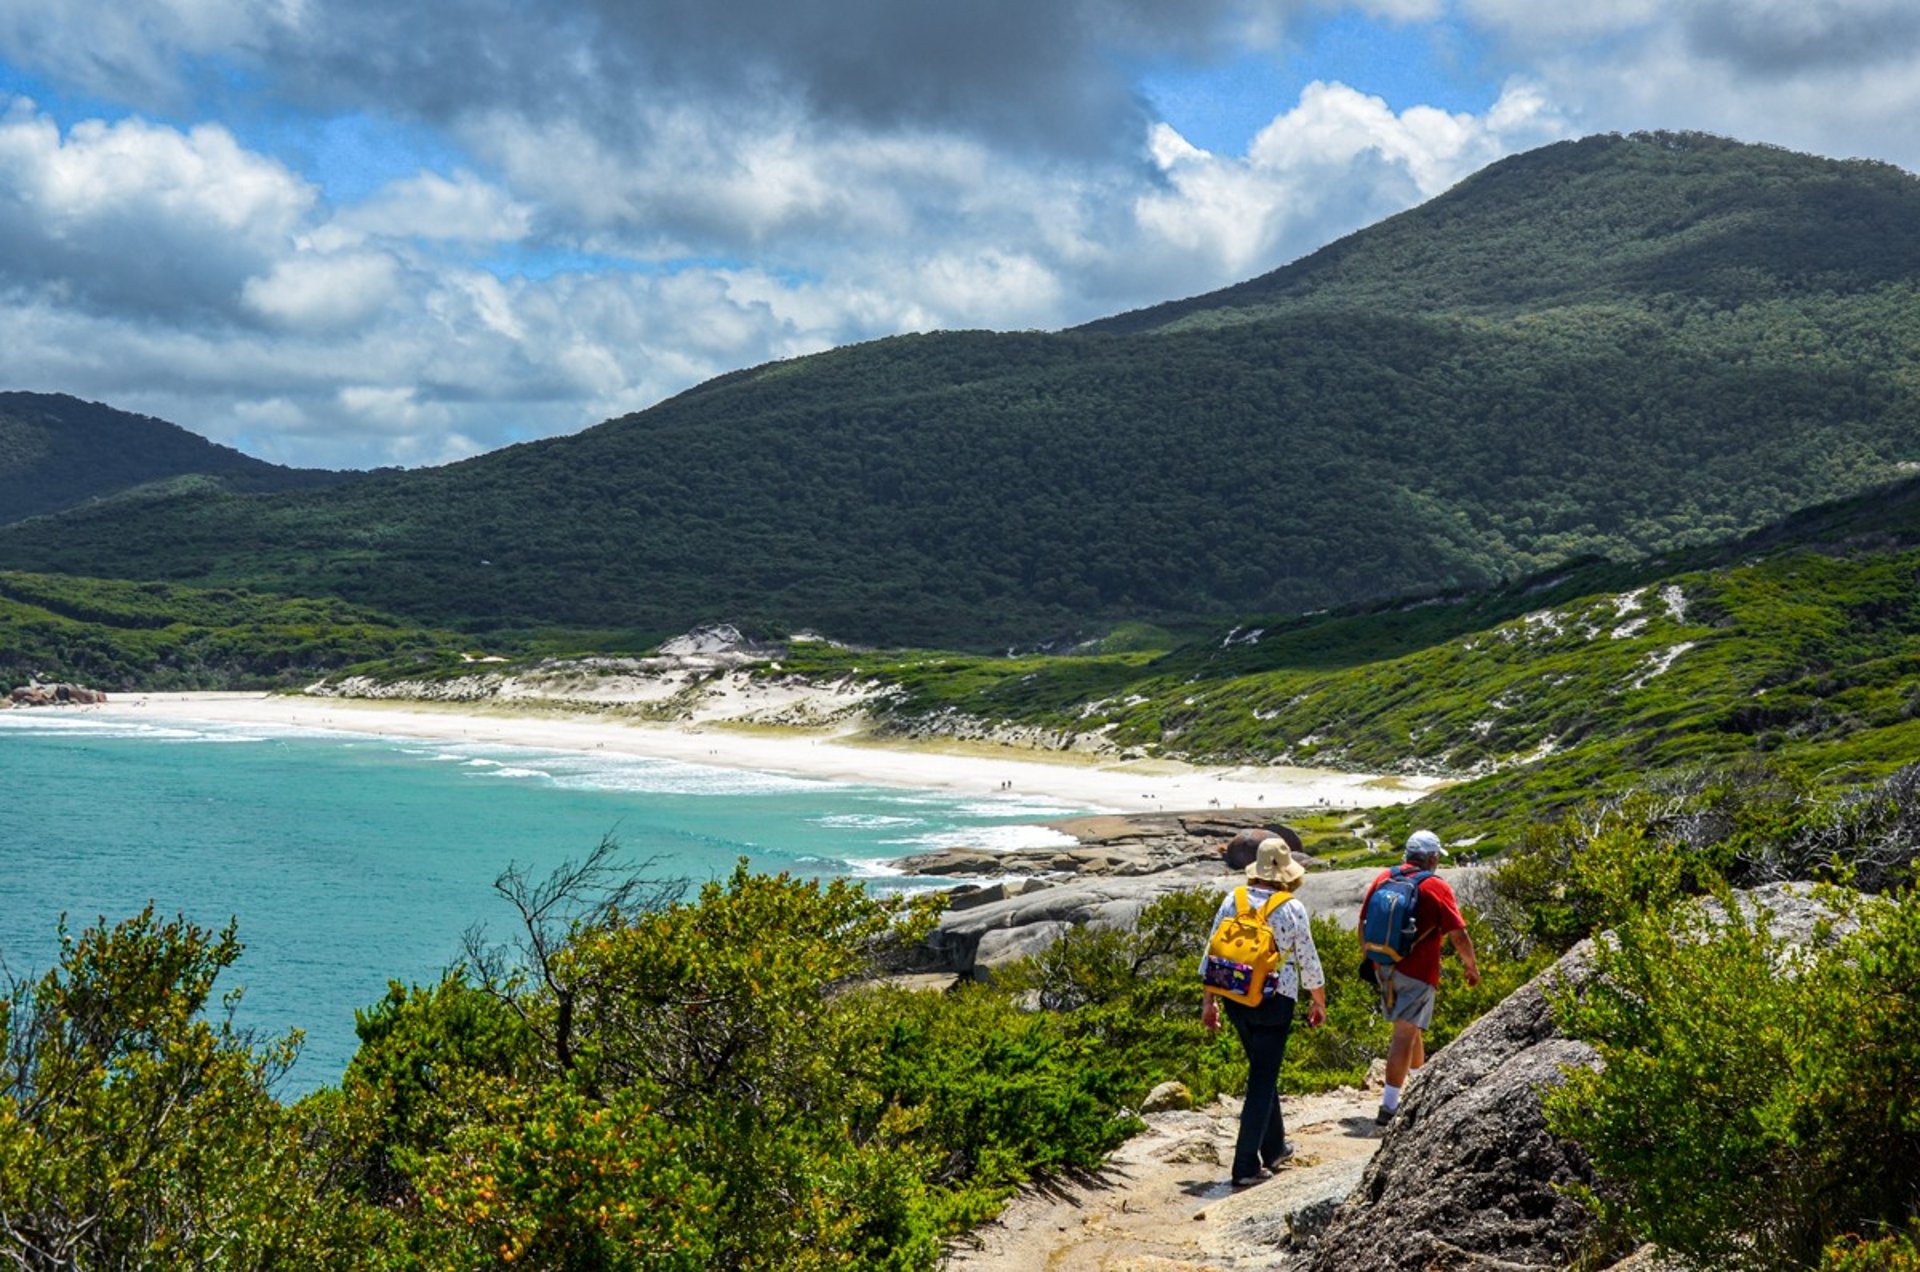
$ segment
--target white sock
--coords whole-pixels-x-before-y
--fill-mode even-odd
[[[1382,1093],[1382,1107],[1390,1112],[1396,1111],[1400,1100],[1401,1087],[1393,1085],[1384,1085]]]

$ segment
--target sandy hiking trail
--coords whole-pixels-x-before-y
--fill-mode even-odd
[[[1373,1121],[1378,1091],[1344,1088],[1320,1095],[1283,1096],[1284,1116],[1295,1155],[1273,1178],[1237,1191],[1227,1181],[1240,1105],[1239,1096],[1226,1097],[1202,1109],[1146,1114],[1147,1129],[1117,1150],[1100,1172],[1090,1178],[1023,1190],[1000,1217],[954,1245],[946,1267],[957,1272],[1227,1272],[1289,1268],[1289,1219],[1316,1202],[1342,1200],[1357,1182],[1380,1141]]]

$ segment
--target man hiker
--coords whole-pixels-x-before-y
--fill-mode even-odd
[[[1375,964],[1384,1013],[1393,1026],[1381,1105],[1375,1123],[1384,1127],[1396,1114],[1407,1074],[1424,1066],[1424,1030],[1430,1025],[1439,979],[1442,936],[1451,943],[1460,958],[1468,987],[1480,983],[1476,954],[1451,887],[1434,872],[1445,851],[1437,834],[1423,829],[1414,832],[1406,842],[1404,864],[1385,870],[1374,880],[1361,907],[1363,932],[1369,903],[1380,886],[1391,878],[1418,879],[1414,910],[1415,926],[1411,946],[1391,967]]]

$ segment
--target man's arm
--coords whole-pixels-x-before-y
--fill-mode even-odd
[[[1446,935],[1462,962],[1466,984],[1470,987],[1478,986],[1480,978],[1475,950],[1469,934],[1465,926],[1451,930]]]

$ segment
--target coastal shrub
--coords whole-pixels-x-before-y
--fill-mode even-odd
[[[214,983],[242,951],[233,924],[218,932],[180,920],[160,921],[150,905],[136,917],[71,936],[62,924],[59,963],[35,980],[10,980],[0,1020],[0,1259],[21,1267],[304,1268],[352,1266],[375,1232],[374,1218],[324,1186],[325,1158],[308,1153],[298,1122],[275,1101],[270,1088],[298,1051],[298,1034],[257,1045],[230,1020],[239,992],[214,999]]]
[[[1024,1010],[1009,993],[972,985],[944,996],[888,991],[871,996],[871,1018],[884,1029],[876,1038],[873,1111],[892,1114],[894,1135],[921,1150],[935,1194],[930,1198],[934,1221],[945,1234],[989,1218],[1014,1187],[1038,1176],[1094,1168],[1139,1125],[1122,1110],[1157,1078],[1140,1068],[1136,1053],[1109,1047],[1059,1014]]]
[[[1597,802],[1552,824],[1532,826],[1494,874],[1492,889],[1505,909],[1523,916],[1527,936],[1558,952],[1647,908],[1665,908],[1681,897],[1700,894],[1722,879],[1733,858],[1727,830],[1708,814],[1710,806],[1689,796],[1638,792],[1625,797]]]
[[[1863,898],[1833,890],[1828,897],[1858,928],[1828,944],[1795,950],[1771,933],[1764,913],[1750,914],[1726,892],[1713,910],[1698,904],[1631,916],[1594,951],[1598,974],[1582,991],[1555,999],[1556,1016],[1566,1033],[1593,1041],[1605,1064],[1598,1070],[1574,1069],[1545,1102],[1549,1126],[1584,1146],[1603,1182],[1589,1199],[1609,1219],[1704,1266],[1734,1269],[1814,1267],[1844,1234],[1897,1230],[1920,1212],[1920,1188],[1911,1165],[1920,1149],[1920,1103],[1910,1080],[1920,1062],[1920,908],[1905,900]]]
[[[1832,877],[1866,892],[1885,892],[1915,881],[1915,861],[1920,858],[1920,764],[1908,764],[1876,783],[1822,800],[1792,828],[1794,833],[1770,840],[1760,839],[1743,849],[1735,871],[1743,882]]]
[[[1799,776],[1754,760],[1657,780],[1625,796],[1596,801],[1554,823],[1531,827],[1495,873],[1490,888],[1495,910],[1531,938],[1559,951],[1644,909],[1665,909],[1680,898],[1708,893],[1722,880],[1738,888],[1791,880],[1830,880],[1875,893],[1911,882],[1920,848],[1920,765],[1909,765],[1861,789],[1826,792]]]
[[[446,1094],[451,1085],[478,1075],[507,1078],[529,1071],[532,1040],[520,1019],[501,1000],[470,985],[461,972],[452,972],[429,988],[390,982],[387,997],[354,1015],[360,1043],[341,1080],[337,1095],[338,1108],[325,1111],[334,1148],[369,1200],[390,1203],[411,1199],[412,1189],[406,1175],[395,1165],[395,1153],[421,1151],[443,1142],[453,1126]]]
[[[604,1100],[589,1099],[563,1083],[527,1085],[480,1078],[462,1093],[470,1116],[430,1152],[399,1151],[418,1189],[418,1219],[404,1244],[410,1257],[394,1261],[450,1270],[506,1264],[538,1268],[646,1267],[671,1272],[700,1272],[714,1264],[722,1189],[680,1154],[675,1128],[655,1115],[637,1092],[619,1091]]]
[[[742,862],[728,879],[707,883],[691,902],[674,901],[631,914],[591,905],[558,936],[546,919],[566,911],[567,880],[595,882],[582,866],[566,866],[547,884],[519,891],[529,964],[511,971],[489,967],[482,984],[527,1022],[552,1098],[602,1103],[639,1096],[684,1166],[713,1192],[710,1267],[802,1267],[818,1253],[931,1248],[912,1203],[886,1204],[886,1197],[911,1193],[911,1178],[882,1134],[883,1118],[858,1116],[874,1106],[875,1040],[856,990],[877,976],[890,949],[924,935],[937,907],[923,898],[876,899],[854,884],[751,874]],[[559,1206],[543,1221],[560,1222],[570,1201],[535,1190],[526,1204]],[[519,1152],[510,1134],[496,1141],[500,1152]]]
[[[1830,1244],[1824,1252],[1819,1272],[1920,1272],[1920,1242],[1915,1239],[1920,1230],[1919,1221],[1906,1232],[1871,1239],[1850,1233]]]
[[[1094,1168],[1137,1125],[1124,1111],[1147,1076],[1090,1002],[1074,1013],[1028,1011],[1010,994],[980,986],[950,996],[908,992],[882,983],[901,946],[923,936],[938,904],[926,898],[875,898],[857,886],[736,872],[695,895],[622,913],[586,896],[610,880],[599,852],[536,886],[508,872],[502,890],[521,910],[520,963],[483,958],[478,979],[400,990],[359,1017],[363,1043],[341,1087],[301,1106],[339,1161],[344,1188],[381,1199],[392,1225],[380,1257],[397,1266],[687,1267],[932,1269],[945,1238],[990,1216],[1018,1184],[1043,1175]]]

